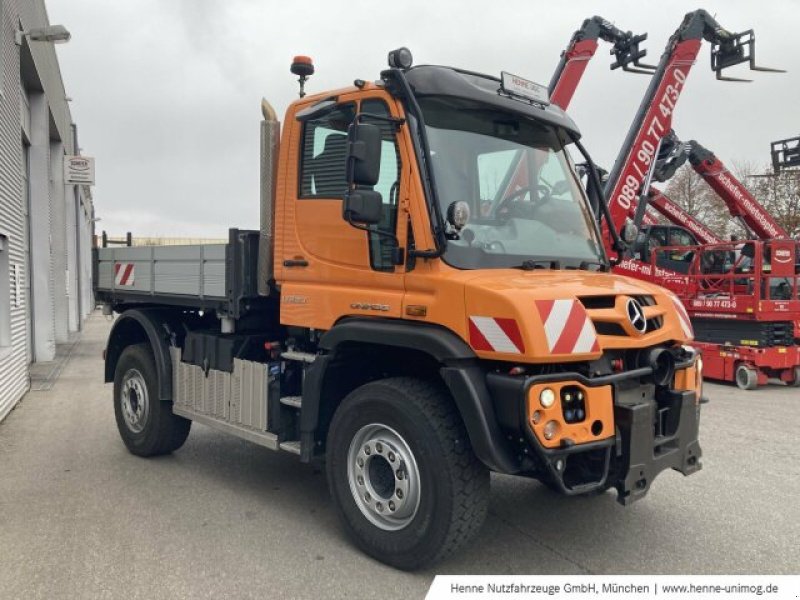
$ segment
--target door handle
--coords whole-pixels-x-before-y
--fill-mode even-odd
[[[283,265],[286,267],[308,267],[308,261],[302,258],[297,258],[295,259],[288,259],[283,261]]]

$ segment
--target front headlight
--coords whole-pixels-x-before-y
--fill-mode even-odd
[[[539,399],[541,405],[545,408],[549,408],[554,405],[555,399],[555,395],[554,391],[550,388],[546,388],[541,391]]]

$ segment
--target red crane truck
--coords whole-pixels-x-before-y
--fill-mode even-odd
[[[775,71],[754,65],[754,35],[752,31],[733,33],[726,31],[704,10],[688,13],[667,46],[605,186],[611,215],[604,231],[621,230],[632,216],[637,232],[626,258],[616,265],[615,270],[664,285],[680,296],[692,318],[699,344],[707,358],[708,378],[735,381],[741,388],[750,389],[766,382],[771,375],[791,384],[800,384],[800,350],[797,346],[793,320],[798,308],[797,283],[794,273],[797,256],[797,245],[787,240],[757,241],[740,244],[715,243],[698,246],[696,238],[682,227],[668,226],[642,227],[648,200],[654,194],[646,194],[663,143],[671,135],[673,111],[704,39],[712,43],[712,66],[720,80],[742,81],[722,76],[723,69],[747,62],[751,69]],[[696,152],[696,168],[705,170],[708,181],[716,163]],[[762,229],[767,222],[763,215],[754,219]],[[724,193],[734,196],[716,177],[715,181]],[[610,246],[614,236],[606,235],[606,241]],[[748,219],[754,213],[742,210]]]

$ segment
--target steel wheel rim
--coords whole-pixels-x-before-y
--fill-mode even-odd
[[[147,389],[143,375],[136,369],[130,369],[124,374],[121,392],[121,406],[123,418],[128,429],[134,433],[142,433],[148,418],[150,410],[150,404]]]
[[[412,522],[418,511],[420,499],[420,478],[416,460],[407,442],[392,428],[382,424],[369,424],[360,428],[353,437],[348,450],[347,465],[348,483],[355,502],[361,513],[374,525],[385,531],[396,531],[404,528]]]

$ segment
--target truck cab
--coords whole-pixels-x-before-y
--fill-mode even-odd
[[[693,234],[684,227],[673,225],[647,225],[642,227],[634,245],[634,254],[639,260],[653,264],[657,267],[678,273],[689,274],[696,252],[696,247],[699,243]]]
[[[198,249],[199,263],[180,272],[198,275],[190,287],[172,286],[165,264],[179,260],[160,248],[136,255],[119,250],[97,252],[98,299],[119,314],[106,350],[106,379],[115,382],[114,401],[121,438],[133,453],[145,456],[178,450],[193,420],[276,450],[296,453],[302,462],[325,461],[332,496],[344,526],[360,548],[386,563],[411,570],[439,560],[474,536],[487,512],[489,471],[536,478],[563,495],[595,494],[614,488],[622,505],[644,497],[657,474],[670,467],[687,475],[700,469],[699,420],[703,370],[685,311],[676,296],[654,285],[611,274],[592,205],[578,178],[567,148],[580,138],[578,127],[531,82],[505,73],[499,78],[444,66],[411,66],[410,53],[400,48],[378,80],[301,98],[288,106],[282,130],[268,102],[263,105],[261,227],[257,232],[232,231],[221,276],[203,261],[209,250]],[[136,265],[136,283],[121,285],[116,274],[128,263]],[[205,292],[222,277],[218,298]]]

